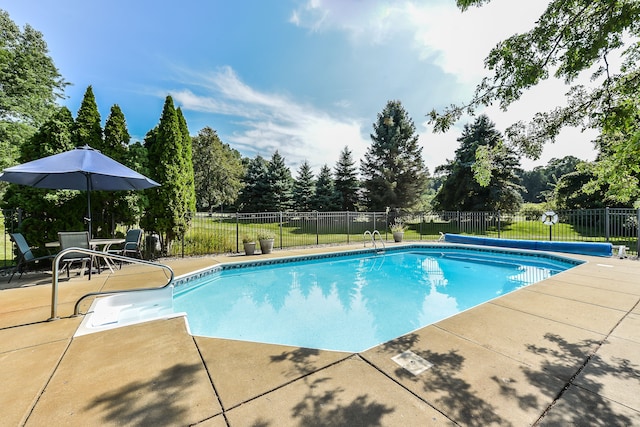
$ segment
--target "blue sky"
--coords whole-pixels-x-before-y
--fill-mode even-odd
[[[295,175],[300,163],[307,159],[316,172],[323,163],[333,167],[343,147],[348,146],[357,161],[365,154],[376,117],[389,100],[400,100],[416,125],[429,171],[453,158],[463,122],[445,134],[432,134],[425,116],[432,109],[468,99],[485,71],[482,62],[492,45],[517,31],[526,31],[545,8],[546,1],[494,0],[487,6],[461,13],[453,0],[394,1],[370,0],[186,0],[182,2],[114,0],[107,2],[80,0],[4,0],[1,6],[20,27],[28,24],[43,33],[51,55],[64,78],[73,84],[65,91],[68,98],[61,102],[76,114],[87,86],[91,85],[104,123],[112,105],[117,103],[124,112],[132,139],[139,140],[158,123],[164,100],[168,93],[183,110],[192,136],[205,126],[215,129],[222,140],[249,158],[259,154],[268,159],[278,149]],[[561,104],[566,88],[558,81],[549,81],[529,92],[505,114],[492,106],[486,112],[501,132],[514,121],[530,119],[534,113]],[[539,162],[522,160],[526,169],[569,154],[588,160],[594,159],[592,135],[569,129],[562,133],[557,143],[546,148]]]

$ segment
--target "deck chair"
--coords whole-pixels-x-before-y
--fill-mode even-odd
[[[39,263],[41,261],[54,259],[55,255],[48,255],[39,257],[35,257],[32,252],[30,247],[21,233],[11,233],[10,238],[15,242],[17,249],[17,264],[9,280],[9,284],[16,272],[20,271],[20,278],[29,265]]]
[[[141,229],[131,229],[126,232],[125,241],[122,247],[110,250],[108,252],[124,256],[132,257],[136,257],[142,260],[141,246],[141,242],[143,233]],[[122,261],[119,262],[120,267],[122,267]]]
[[[60,259],[60,263],[64,263],[63,270],[66,269],[68,279],[70,275],[70,268],[72,264],[82,262],[82,276],[83,274],[88,262],[88,274],[89,280],[91,280],[92,268],[94,264],[100,273],[99,266],[95,257],[87,254],[76,252],[72,252],[65,255]],[[89,238],[89,233],[85,231],[83,232],[59,232],[60,251],[70,248],[90,249]]]
[[[127,256],[136,257],[142,259],[141,247],[142,233],[142,229],[129,229],[125,237],[125,242],[121,253],[123,256]]]

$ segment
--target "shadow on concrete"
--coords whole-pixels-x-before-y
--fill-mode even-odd
[[[368,394],[362,394],[348,402],[342,395],[345,390],[339,387],[330,388],[331,378],[327,377],[319,378],[315,375],[306,376],[300,380],[307,386],[307,391],[300,402],[295,405],[292,410],[292,418],[297,419],[299,426],[328,427],[381,426],[383,416],[394,411],[391,407],[374,401]],[[289,362],[293,364],[287,375],[296,376],[303,376],[318,371],[314,361],[321,351],[315,349],[297,348],[271,357],[272,363]],[[252,424],[252,427],[265,427],[270,425],[268,421],[258,420]],[[347,354],[345,358],[354,357]]]
[[[359,395],[350,402],[342,403],[344,399],[340,395],[344,390],[340,388],[326,389],[322,385],[331,378],[318,378],[308,383],[308,391],[300,402],[293,408],[292,416],[299,420],[299,426],[321,427],[381,426],[383,416],[394,411],[391,407],[375,402],[366,394]]]
[[[429,403],[450,418],[466,426],[484,426],[493,424],[504,426],[512,425],[509,421],[496,414],[496,408],[488,402],[480,398],[473,392],[471,384],[458,377],[466,359],[455,351],[451,351],[444,353],[435,352],[428,350],[417,350],[418,334],[409,334],[385,344],[384,349],[391,352],[398,353],[410,348],[416,354],[433,364],[429,371],[429,376],[425,379],[419,376],[415,376],[406,370],[400,367],[395,370],[395,375],[402,380],[409,381],[422,385],[424,391],[431,394],[444,395]],[[535,398],[531,395],[532,405],[536,405]]]
[[[176,397],[180,394],[194,382],[194,376],[202,367],[197,364],[188,365],[178,364],[161,372],[155,377],[143,382],[133,382],[114,391],[102,394],[87,406],[84,410],[90,410],[96,406],[101,407],[100,411],[104,413],[103,422],[113,425],[180,425],[184,423],[189,411],[189,406],[178,406]]]
[[[615,364],[605,362],[596,354],[589,359],[589,355],[600,342],[593,340],[584,340],[576,343],[572,343],[555,334],[546,334],[544,338],[558,347],[558,349],[529,345],[528,350],[534,352],[552,355],[554,360],[562,360],[567,362],[563,366],[577,366],[573,377],[569,380],[558,401],[554,405],[567,403],[574,410],[566,411],[549,411],[542,420],[542,425],[589,425],[628,426],[637,421],[619,413],[613,406],[613,402],[600,395],[603,391],[603,384],[596,379],[600,377],[613,377],[635,381],[640,377],[640,369],[626,359],[614,358]],[[549,393],[559,392],[548,388],[549,382],[545,380],[547,374],[524,369],[524,372],[533,384]],[[570,402],[576,398],[568,395],[569,390],[579,392],[588,390],[588,405],[584,402]],[[545,372],[555,372],[559,368],[547,360],[542,366]],[[568,398],[567,402],[563,402],[564,398]],[[583,374],[588,370],[588,376]]]
[[[304,348],[298,348],[290,351],[283,352],[279,355],[270,357],[271,363],[291,362],[293,365],[286,373],[287,377],[304,375],[312,373],[318,369],[315,364],[310,358],[314,358],[320,354],[320,351],[316,349]]]

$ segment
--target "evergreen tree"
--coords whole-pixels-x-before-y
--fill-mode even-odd
[[[316,183],[316,191],[315,198],[312,205],[313,209],[322,212],[327,212],[339,210],[339,204],[337,195],[335,191],[334,184],[329,166],[325,164],[322,167],[319,173]]]
[[[354,211],[358,204],[359,182],[357,176],[357,168],[352,158],[352,153],[346,145],[341,152],[340,157],[335,167],[334,172],[335,179],[334,180],[335,189],[340,200],[340,209],[344,211]]]
[[[183,147],[184,139],[179,119],[171,97],[167,95],[159,123],[157,127],[148,132],[145,138],[145,144],[148,154],[150,177],[162,186],[147,190],[149,205],[142,219],[143,228],[159,232],[163,238],[163,248],[166,253],[170,253],[171,244],[179,236],[184,235],[188,228],[188,219],[191,193],[187,186],[189,179],[185,178],[184,174],[192,173],[193,168],[184,170],[185,161],[184,156],[185,151]]]
[[[382,112],[378,114],[377,122],[373,124],[374,132],[371,136],[372,144],[367,151],[361,166],[366,203],[371,210],[380,210],[400,208],[410,208],[418,203],[427,186],[428,172],[422,159],[422,149],[418,144],[418,136],[413,122],[399,101],[389,101]]]
[[[99,227],[94,218],[94,225],[97,231],[104,230],[101,234],[111,236],[115,234],[115,226],[119,224],[133,225],[138,223],[144,210],[146,197],[142,191],[106,191],[95,194],[100,198],[98,207],[102,211],[97,220],[103,219]],[[139,166],[133,161],[129,151],[130,136],[123,112],[118,105],[113,105],[105,123],[102,153],[135,170],[140,171]]]
[[[239,207],[242,212],[265,212],[270,210],[271,206],[271,202],[269,198],[268,167],[269,163],[261,156],[257,156],[253,159],[249,160],[243,180],[243,187],[240,193],[238,201]]]
[[[444,181],[433,201],[434,208],[438,210],[485,211],[501,210],[507,212],[513,212],[518,210],[522,202],[520,191],[519,179],[516,174],[519,165],[519,161],[514,151],[507,148],[502,142],[502,137],[493,124],[486,115],[482,115],[471,125],[465,125],[461,136],[458,140],[461,146],[455,151],[455,159],[438,168],[438,172],[444,172]],[[482,147],[492,150],[492,172],[488,180],[488,185],[481,185],[476,178],[474,167],[477,161],[477,151]]]
[[[193,162],[197,207],[200,211],[205,209],[210,211],[219,206],[234,204],[238,198],[241,189],[243,185],[242,180],[245,174],[245,170],[240,153],[236,150],[230,148],[229,144],[222,144],[215,130],[209,127],[204,127],[193,139]]]
[[[104,141],[101,152],[106,155],[121,163],[126,164],[128,159],[128,150],[130,139],[130,135],[128,131],[125,117],[122,111],[118,105],[114,104],[111,108],[110,113],[105,123],[104,134]]]
[[[277,211],[287,211],[291,209],[293,205],[293,180],[289,168],[285,165],[284,158],[276,150],[268,164],[267,178],[269,186],[267,192],[268,196],[271,201],[270,205],[270,210]]]
[[[315,195],[315,186],[313,174],[309,163],[305,160],[298,169],[298,174],[295,181],[293,191],[294,209],[300,212],[308,212],[312,210],[313,202]]]
[[[103,151],[103,132],[101,126],[101,119],[93,92],[92,86],[88,86],[86,90],[80,107],[77,114],[74,130],[74,140],[75,146],[81,146],[88,145],[93,148],[98,150]]]
[[[189,132],[187,123],[181,109],[177,108],[176,112],[178,119],[183,140],[182,145],[182,155],[181,157],[184,182],[184,196],[188,212],[196,212],[196,199],[194,177],[192,147],[192,139]]]

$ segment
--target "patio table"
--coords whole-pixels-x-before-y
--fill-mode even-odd
[[[93,238],[89,240],[90,246],[96,250],[100,247],[102,247],[102,252],[107,253],[112,245],[117,244],[121,244],[125,242],[125,238]],[[45,243],[45,247],[50,248],[55,248],[60,246],[59,240]],[[105,263],[109,269],[113,273],[114,271],[112,265],[106,257],[104,259]]]

